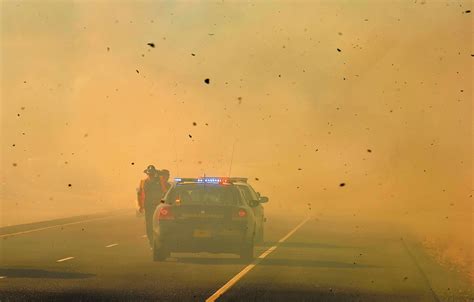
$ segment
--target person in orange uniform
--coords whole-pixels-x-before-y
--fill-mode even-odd
[[[170,174],[169,170],[164,169],[162,170],[161,171],[160,180],[162,189],[163,191],[163,197],[166,192],[168,191],[171,186],[171,185],[169,182]]]
[[[169,178],[169,171],[165,172],[157,170],[154,165],[149,165],[144,171],[148,178],[143,179],[140,183],[139,189],[137,191],[137,195],[139,210],[139,212],[145,214],[145,221],[146,233],[151,247],[153,243],[153,215],[156,208],[164,194],[170,186],[167,181]]]

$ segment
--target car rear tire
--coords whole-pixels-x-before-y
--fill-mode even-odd
[[[264,233],[263,224],[258,230],[256,234],[255,242],[258,244],[263,244],[264,242]]]
[[[157,241],[154,241],[153,248],[153,260],[156,261],[163,261],[170,256],[170,253],[168,249],[163,245],[158,245]]]

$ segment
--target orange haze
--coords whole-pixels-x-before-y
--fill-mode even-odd
[[[470,1],[346,1],[322,2],[146,2],[56,1],[2,1],[1,6],[1,226],[135,206],[134,191],[145,167],[151,163],[170,170],[173,176],[232,175],[249,177],[256,188],[271,199],[266,208],[269,213],[312,213],[316,215],[350,215],[399,223],[417,234],[439,254],[447,253],[464,267],[472,267],[472,61],[472,15]]]

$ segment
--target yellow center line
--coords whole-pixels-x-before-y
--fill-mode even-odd
[[[212,295],[206,299],[206,302],[214,302],[240,280],[244,276],[266,257],[275,250],[276,250],[277,246],[287,240],[291,236],[303,225],[311,218],[307,217],[288,233],[284,237],[279,240],[277,244],[271,247],[261,254],[255,261],[248,265],[225,284],[220,288]]]

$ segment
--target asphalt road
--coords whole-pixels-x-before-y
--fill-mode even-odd
[[[218,296],[217,301],[473,301],[473,289],[455,273],[438,265],[425,254],[418,244],[390,226],[368,224],[345,217],[269,217],[266,225],[265,244],[257,247],[256,255],[263,255],[249,266],[240,262],[237,256],[227,254],[187,253],[174,254],[165,262],[154,263],[144,235],[143,220],[135,217],[131,210],[100,216],[80,217],[0,229],[0,301],[196,301],[201,301]],[[222,288],[230,280],[231,286]]]

